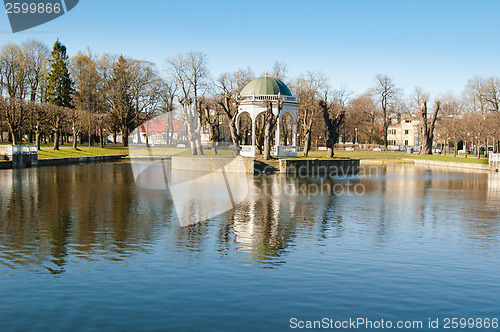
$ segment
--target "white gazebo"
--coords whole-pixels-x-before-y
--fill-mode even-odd
[[[246,133],[251,137],[250,144],[246,144],[241,145],[241,156],[253,157],[257,155],[256,134],[256,129],[257,118],[267,110],[264,101],[268,100],[272,102],[273,112],[277,118],[274,141],[274,145],[272,152],[275,156],[282,157],[297,157],[296,137],[297,125],[297,97],[293,96],[289,89],[283,82],[276,78],[270,77],[266,75],[256,79],[247,84],[240,92],[240,102],[236,122],[240,134],[240,121],[242,116],[249,116],[251,123],[251,132]],[[284,118],[291,116],[291,123],[287,123],[293,128],[286,128],[287,130],[291,129],[291,138],[287,142],[287,137],[280,137],[280,132],[287,124],[282,122]],[[277,105],[278,99],[283,102],[282,108],[279,114]],[[244,137],[246,142],[249,138]]]

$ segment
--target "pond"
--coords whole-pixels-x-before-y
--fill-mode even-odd
[[[164,191],[136,187],[130,163],[111,163],[0,171],[0,331],[100,330],[105,331],[201,330],[224,331],[286,330],[318,321],[331,324],[362,318],[367,322],[422,322],[422,330],[428,329],[429,319],[443,328],[447,318],[500,318],[500,275],[500,178],[498,173],[453,171],[400,164],[366,167],[357,176],[341,176],[330,179],[315,177],[297,179],[271,175],[251,179],[248,197],[233,208],[204,222],[180,226],[171,196]],[[338,191],[322,190],[325,181]],[[291,186],[293,191],[278,190]],[[370,329],[366,324],[356,328]]]

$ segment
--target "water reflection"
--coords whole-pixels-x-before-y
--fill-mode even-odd
[[[41,267],[55,274],[63,272],[69,258],[93,260],[97,256],[111,260],[119,260],[129,256],[138,251],[147,251],[148,247],[157,236],[157,230],[160,226],[159,222],[169,215],[171,207],[168,200],[151,199],[146,192],[140,195],[131,183],[127,165],[86,165],[82,166],[48,167],[37,169],[9,170],[0,172],[0,181],[2,185],[0,192],[0,229],[1,263],[10,267],[27,266],[33,268]]]
[[[205,222],[183,227],[176,221],[176,213],[170,197],[163,191],[144,190],[136,187],[129,164],[101,164],[0,171],[0,262],[8,273],[24,266],[37,272],[62,273],[69,263],[91,262],[95,260],[126,261],[136,254],[153,252],[162,246],[166,255],[196,261],[204,253],[215,251],[223,256],[232,255],[242,258],[243,264],[272,269],[287,262],[292,257],[296,247],[321,246],[328,240],[346,246],[346,238],[378,247],[403,243],[408,247],[419,241],[456,241],[466,247],[486,253],[498,252],[499,224],[500,179],[498,173],[458,172],[441,169],[395,164],[369,169],[357,176],[330,179],[318,178],[288,178],[276,175],[256,178],[251,182],[247,198],[233,209]]]

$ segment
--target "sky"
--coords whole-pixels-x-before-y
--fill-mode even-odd
[[[373,77],[379,73],[387,75],[409,96],[417,85],[431,95],[440,95],[448,92],[461,93],[468,79],[478,76],[500,75],[500,1],[443,1],[313,0],[191,1],[144,0],[140,1],[118,0],[81,0],[74,9],[55,20],[22,32],[12,33],[5,12],[0,13],[0,45],[10,42],[19,43],[31,38],[38,39],[51,47],[57,38],[66,45],[70,56],[81,50],[91,49],[94,54],[112,53],[154,62],[160,71],[165,71],[165,58],[190,51],[202,52],[207,55],[211,75],[216,79],[221,73],[249,67],[258,75],[271,70],[276,60],[287,64],[289,79],[310,71],[325,72],[333,88],[345,87],[357,95],[376,85]]]

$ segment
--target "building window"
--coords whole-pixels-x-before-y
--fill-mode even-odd
[[[411,123],[411,120],[405,120],[405,123]]]
[[[405,130],[404,132],[406,136],[407,135],[409,134],[409,130]]]
[[[389,129],[389,134],[394,135],[396,135],[397,131],[395,129],[391,129],[390,131]]]
[[[405,146],[408,146],[409,145],[409,141],[407,140],[405,140]]]

